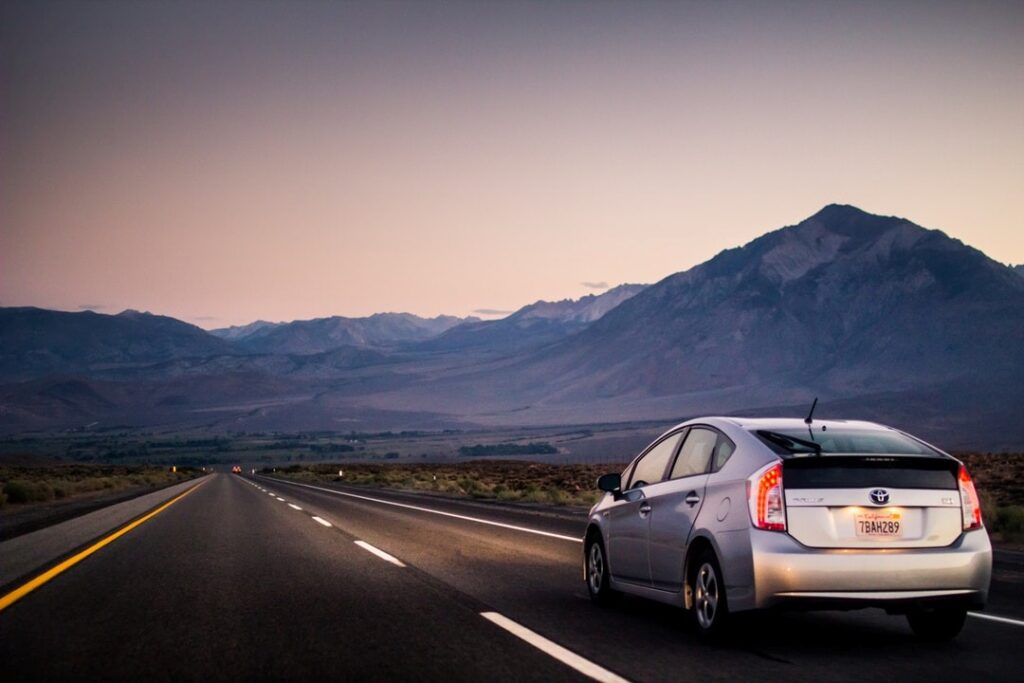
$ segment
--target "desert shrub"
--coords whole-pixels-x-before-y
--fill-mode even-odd
[[[550,502],[557,505],[565,503],[565,495],[562,490],[554,487],[549,487],[546,492]]]
[[[13,503],[19,503],[40,502],[54,499],[54,490],[47,482],[33,482],[22,480],[13,480],[6,483],[3,491],[9,501]]]
[[[998,531],[1002,536],[1008,540],[1018,540],[1024,538],[1024,506],[1016,505],[1012,505],[999,508],[994,518],[994,522],[992,525],[994,531]]]

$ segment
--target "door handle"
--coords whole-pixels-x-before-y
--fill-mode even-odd
[[[652,507],[647,503],[643,503],[639,508],[639,513],[641,517],[645,517],[650,514]]]
[[[695,491],[690,491],[686,496],[684,500],[691,507],[695,505],[700,502],[701,498]]]

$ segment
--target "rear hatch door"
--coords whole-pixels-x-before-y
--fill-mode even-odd
[[[947,457],[865,455],[822,455],[788,458],[783,464],[783,483],[786,505],[788,533],[804,545],[817,548],[920,548],[949,546],[962,534],[961,502],[957,478],[959,462]]]

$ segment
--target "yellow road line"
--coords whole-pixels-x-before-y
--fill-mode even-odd
[[[23,597],[46,583],[73,566],[125,534],[147,521],[194,491],[208,480],[203,480],[130,524],[109,535],[87,548],[83,550],[0,598],[0,611],[5,609]]]

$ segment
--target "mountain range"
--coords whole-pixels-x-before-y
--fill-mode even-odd
[[[872,215],[850,206],[830,205],[800,223],[774,231],[649,286],[625,285],[574,301],[538,302],[496,321],[386,313],[364,318],[337,317],[287,323],[262,322],[209,332],[170,318],[132,312],[111,316],[26,309],[0,309],[0,429],[8,432],[75,427],[89,423],[219,430],[384,429],[592,423],[637,420],[670,421],[697,414],[802,414],[817,395],[822,416],[874,419],[906,428],[949,447],[1008,448],[1024,446],[1024,427],[1019,419],[1024,387],[1024,267],[1007,267],[937,230],[928,230],[902,218]]]
[[[394,346],[399,343],[427,340],[463,323],[480,322],[477,318],[460,318],[452,316],[440,316],[433,318],[423,318],[407,313],[382,313],[363,318],[332,317],[286,323],[268,323],[261,321],[244,326],[213,330],[213,335],[236,342],[244,350],[266,353],[285,353],[304,354],[319,353],[345,346],[373,348]]]

